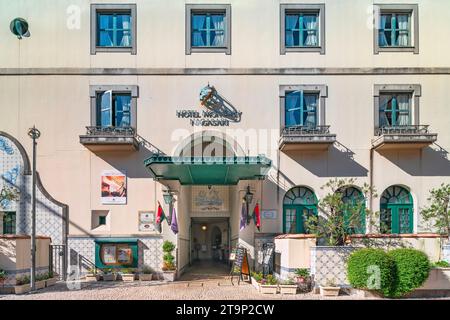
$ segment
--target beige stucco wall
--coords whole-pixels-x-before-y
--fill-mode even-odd
[[[138,22],[137,55],[118,53],[100,53],[90,56],[89,15],[89,1],[28,1],[10,2],[0,13],[0,20],[9,21],[17,16],[25,17],[30,24],[31,37],[17,40],[7,28],[0,28],[0,36],[6,49],[0,51],[0,129],[14,135],[31,155],[31,143],[26,130],[35,124],[42,132],[38,147],[38,167],[43,183],[54,198],[70,206],[69,235],[146,235],[138,230],[138,210],[157,210],[157,199],[168,210],[162,199],[162,185],[152,180],[142,162],[152,153],[144,148],[137,152],[111,152],[93,153],[79,143],[79,137],[90,123],[89,85],[136,85],[140,88],[137,103],[137,133],[166,153],[171,154],[181,140],[173,137],[186,136],[199,128],[191,127],[188,120],[176,118],[175,111],[181,109],[199,109],[198,92],[209,82],[242,113],[242,122],[215,130],[239,129],[258,137],[256,143],[240,146],[252,156],[263,152],[272,160],[274,167],[264,183],[252,182],[252,189],[260,197],[262,209],[277,209],[277,220],[262,220],[262,233],[282,233],[282,201],[285,191],[296,185],[305,185],[314,190],[319,199],[325,195],[321,186],[332,177],[356,177],[359,184],[368,182],[369,159],[374,120],[373,103],[374,84],[419,84],[423,87],[420,99],[420,124],[430,124],[432,131],[438,133],[438,143],[420,151],[395,151],[388,154],[374,153],[374,184],[379,194],[393,183],[409,186],[413,196],[415,220],[419,209],[426,205],[427,194],[430,189],[450,180],[450,163],[445,154],[450,148],[450,119],[446,108],[450,97],[450,74],[395,74],[327,75],[319,73],[315,75],[176,75],[146,75],[113,76],[109,75],[1,75],[11,68],[69,68],[75,72],[80,68],[185,68],[203,69],[210,68],[340,68],[449,67],[450,42],[435,40],[445,38],[450,16],[450,4],[445,0],[419,1],[420,39],[420,53],[385,53],[373,55],[373,33],[367,26],[369,0],[323,1],[326,5],[326,54],[308,53],[279,55],[279,1],[264,0],[230,1],[232,8],[232,54],[193,54],[186,57],[184,47],[184,1],[137,1]],[[326,152],[279,153],[276,143],[279,136],[280,118],[279,86],[288,84],[325,84],[328,88],[325,111],[326,122],[337,136],[338,144]],[[127,205],[101,205],[100,200],[100,171],[114,168],[127,170],[128,188]],[[243,244],[253,247],[255,228],[252,224],[239,233],[240,203],[247,181],[230,188],[232,242],[239,236]],[[110,210],[110,230],[91,230],[91,210]],[[180,192],[177,201],[181,237],[188,238],[189,208]],[[80,30],[66,29],[66,9],[71,5],[81,5]],[[167,225],[163,223],[163,238],[179,243]],[[188,258],[185,254],[177,256],[183,266]],[[374,199],[373,210],[379,210],[379,199]],[[422,230],[416,221],[415,231]],[[181,189],[175,182],[172,189]],[[317,1],[304,0],[303,4]],[[100,0],[95,3],[112,2]],[[390,3],[385,0],[376,3]]]
[[[275,238],[275,252],[281,253],[281,259],[280,264],[282,268],[294,269],[301,268],[311,268],[311,257],[310,251],[311,247],[316,246],[316,238],[301,238],[297,239],[281,238]]]
[[[26,269],[31,268],[31,261],[30,257],[31,253],[30,249],[31,247],[30,238],[11,238],[0,238],[0,269],[11,271]],[[45,238],[38,238],[36,241],[36,266],[37,268],[49,266],[49,246],[52,240]]]
[[[99,0],[95,1],[79,0],[42,0],[38,2],[31,0],[4,3],[5,9],[0,11],[0,20],[8,22],[19,15],[30,22],[31,37],[20,42],[12,36],[7,28],[0,29],[0,36],[4,41],[5,50],[0,53],[1,64],[6,67],[117,67],[117,57],[120,56],[120,67],[174,67],[178,68],[191,67],[195,68],[212,66],[224,68],[237,67],[357,67],[416,66],[431,67],[448,65],[447,53],[450,49],[450,44],[446,41],[437,41],[445,38],[450,17],[449,3],[445,0],[418,0],[414,2],[419,4],[420,40],[420,55],[390,53],[373,56],[373,33],[370,23],[373,3],[393,3],[388,0],[346,0],[342,1],[322,0],[326,8],[326,54],[306,53],[302,54],[300,60],[297,54],[279,55],[279,3],[299,3],[295,0],[274,1],[270,0],[228,0],[232,7],[232,55],[202,54],[185,55],[185,14],[184,9],[186,3],[206,3],[200,0],[177,0],[173,1],[159,0],[136,0],[131,2],[137,4],[137,55],[123,54],[104,54],[90,55],[90,3],[131,3],[127,1]],[[68,29],[67,24],[72,25],[75,12],[80,12],[79,28]],[[302,0],[301,3],[318,3],[314,0]],[[412,3],[407,0],[398,0],[394,3]],[[207,3],[224,3],[219,0],[211,0]]]

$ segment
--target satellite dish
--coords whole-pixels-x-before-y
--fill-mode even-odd
[[[11,21],[10,25],[10,29],[12,33],[18,37],[18,39],[22,39],[22,37],[29,37],[30,33],[29,32],[29,28],[28,23],[25,19],[21,18],[16,18]]]

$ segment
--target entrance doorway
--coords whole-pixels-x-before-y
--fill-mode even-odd
[[[213,262],[227,265],[228,263],[230,240],[229,218],[204,217],[206,218],[191,218],[191,265],[201,262]]]

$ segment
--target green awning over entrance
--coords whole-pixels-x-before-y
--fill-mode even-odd
[[[179,180],[182,185],[233,185],[237,184],[239,180],[260,180],[264,179],[271,165],[271,160],[264,156],[246,157],[177,157],[161,156],[155,155],[145,160],[144,164],[156,180]]]

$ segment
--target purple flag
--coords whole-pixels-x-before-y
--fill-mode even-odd
[[[175,234],[179,233],[178,232],[177,216],[176,215],[175,207],[174,205],[173,210],[171,224],[171,229],[174,233]]]
[[[241,212],[240,225],[240,230],[242,230],[246,227],[247,221],[247,216],[245,200],[244,202],[243,200]]]

